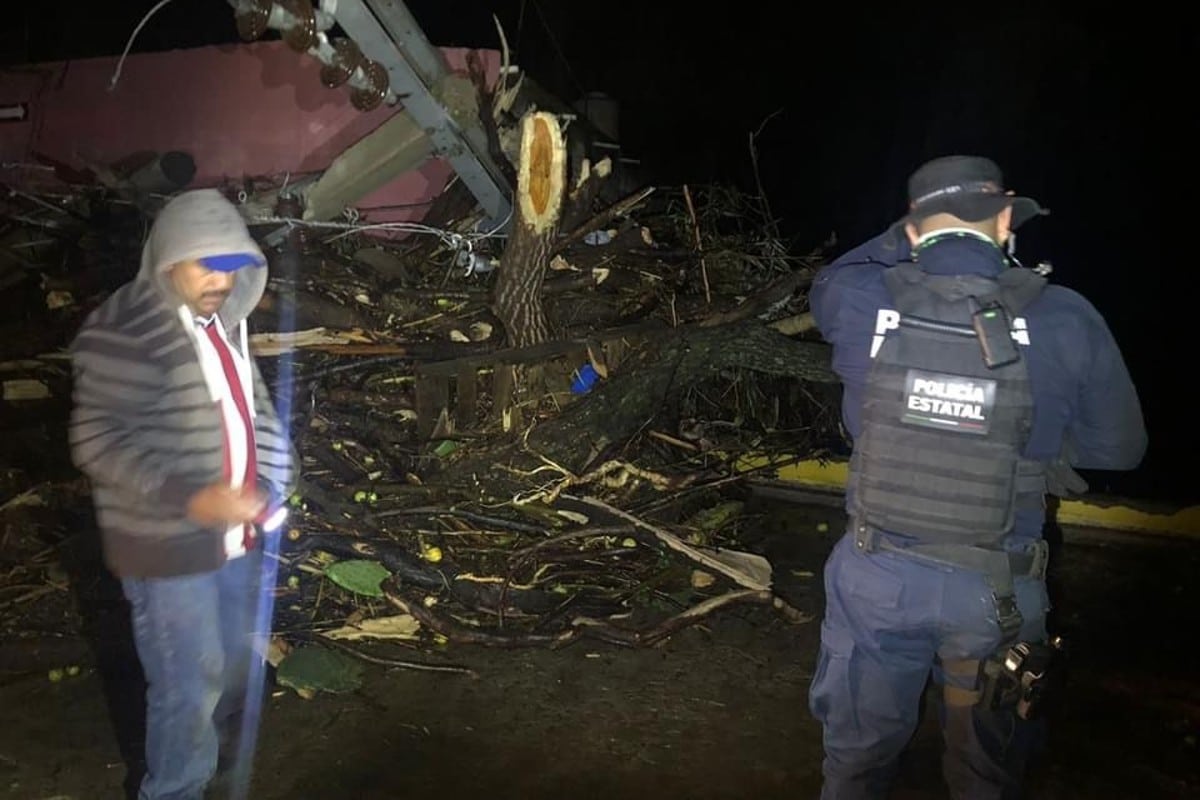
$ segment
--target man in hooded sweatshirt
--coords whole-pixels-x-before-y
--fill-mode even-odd
[[[292,450],[248,347],[246,318],[259,301],[267,280],[266,260],[236,208],[218,190],[204,189],[176,195],[158,214],[142,251],[140,272],[88,316],[72,345],[74,399],[69,438],[74,462],[91,482],[106,564],[121,582],[131,607],[135,642],[147,683],[146,770],[139,792],[140,800],[188,800],[201,797],[216,771],[220,741],[242,709],[253,658],[251,647],[261,559],[257,526],[293,486]]]

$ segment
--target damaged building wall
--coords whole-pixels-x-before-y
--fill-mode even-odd
[[[318,61],[293,51],[280,40],[131,55],[125,60],[116,89],[109,89],[117,58],[101,58],[11,67],[0,72],[0,106],[24,104],[28,111],[24,119],[0,122],[0,181],[12,185],[30,185],[47,176],[47,166],[79,172],[139,160],[150,154],[174,150],[190,153],[197,169],[192,186],[208,186],[254,178],[280,182],[287,175],[292,180],[324,171],[340,154],[403,110],[385,106],[364,114],[354,109],[346,92],[321,85]],[[355,206],[376,221],[406,221],[421,218],[428,203],[441,191],[451,173],[450,166],[436,157],[372,192]],[[483,65],[489,82],[496,81],[500,64],[499,51],[440,48],[454,74],[466,75],[469,53]]]

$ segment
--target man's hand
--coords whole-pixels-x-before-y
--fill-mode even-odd
[[[187,507],[188,516],[194,521],[207,526],[230,525],[254,521],[266,508],[266,499],[258,494],[245,492],[220,484],[213,484],[201,490],[192,496]]]

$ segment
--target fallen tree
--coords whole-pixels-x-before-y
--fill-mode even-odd
[[[794,341],[754,320],[717,327],[687,327],[667,331],[655,346],[647,347],[625,362],[621,371],[599,385],[586,402],[576,403],[555,418],[535,427],[527,439],[530,447],[564,464],[579,469],[585,468],[589,453],[602,451],[612,443],[626,439],[644,427],[664,418],[678,416],[680,398],[692,387],[732,369],[823,384],[833,383],[836,379],[829,366],[828,347],[819,343]]]
[[[838,436],[835,388],[826,348],[810,333],[804,293],[820,257],[793,257],[757,217],[761,203],[721,187],[644,187],[615,200],[602,198],[608,164],[567,176],[554,118],[534,113],[521,119],[530,145],[519,166],[517,218],[508,238],[472,234],[480,214],[450,185],[434,234],[380,239],[368,220],[314,227],[288,239],[289,269],[279,269],[252,320],[251,345],[281,407],[291,410],[291,428],[303,460],[301,485],[280,551],[275,661],[313,649],[392,666],[420,668],[420,661],[368,651],[360,640],[427,649],[422,659],[437,663],[435,642],[559,647],[585,639],[648,647],[732,605],[763,606],[794,624],[808,619],[775,592],[769,562],[739,547],[738,456],[766,451],[808,455]],[[46,338],[10,337],[0,379],[22,425],[38,414],[64,425],[70,377],[60,349],[71,329],[117,280],[95,281],[96,264],[136,267],[139,228],[105,229],[105,188],[77,186],[47,201],[14,194],[5,199],[11,218],[33,222],[8,234],[13,280],[37,302],[25,305],[28,318],[45,317]],[[87,495],[65,458],[51,466],[50,431],[30,440],[27,425],[3,444],[17,469],[4,474],[4,537],[16,559],[0,602],[8,615],[41,613],[68,592],[51,575],[46,542],[19,532],[61,529],[53,514],[89,515]],[[284,670],[288,684],[312,688],[312,678]],[[80,257],[73,249],[100,239],[107,244]],[[86,268],[76,273],[60,267],[78,260]]]

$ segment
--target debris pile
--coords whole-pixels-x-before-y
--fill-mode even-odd
[[[246,215],[271,258],[269,287],[251,320],[251,343],[304,462],[279,552],[274,656],[282,680],[306,692],[326,687],[305,671],[322,668],[282,658],[297,643],[318,639],[326,649],[349,650],[368,660],[419,666],[365,651],[358,640],[559,647],[584,637],[645,647],[731,603],[765,603],[797,621],[805,618],[773,592],[769,561],[739,548],[745,455],[804,458],[839,444],[835,385],[805,310],[804,290],[823,254],[794,257],[775,232],[762,200],[724,187],[648,187],[614,199],[587,189],[586,174],[568,195],[540,249],[545,273],[515,307],[498,301],[497,283],[530,260],[516,247],[522,218],[508,237],[480,228],[482,216],[453,181],[421,225],[378,225],[351,217],[317,224],[245,201]],[[47,552],[73,536],[89,536],[87,490],[69,464],[64,431],[71,396],[65,348],[83,316],[112,289],[134,276],[151,206],[94,183],[38,194],[4,188],[0,280],[11,300],[0,365],[5,413],[0,605],[11,622],[33,598],[55,593]],[[520,313],[541,315],[536,334],[516,329]],[[584,164],[584,172],[601,181],[607,169]]]

